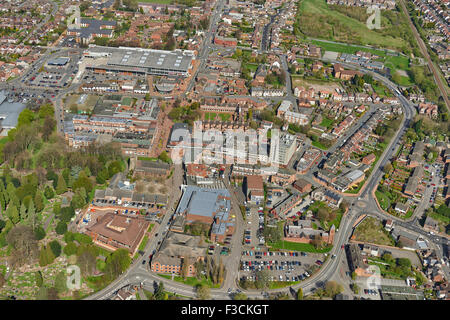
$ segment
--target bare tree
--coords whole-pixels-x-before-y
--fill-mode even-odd
[[[7,242],[13,247],[12,253],[10,257],[10,264],[13,266],[21,266],[27,263],[29,264],[33,262],[37,257],[39,252],[38,246],[38,242],[35,237],[34,233],[31,227],[22,225],[17,225],[11,229],[6,238]]]

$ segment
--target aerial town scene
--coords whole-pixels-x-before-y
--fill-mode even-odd
[[[437,0],[0,0],[0,300],[450,300],[450,249],[450,1]]]

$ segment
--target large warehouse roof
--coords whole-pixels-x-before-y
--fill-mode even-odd
[[[158,50],[138,48],[123,47],[115,48],[95,46],[91,46],[87,51],[97,56],[100,52],[108,54],[107,66],[117,66],[137,68],[147,68],[150,74],[154,70],[161,70],[186,73],[189,69],[194,56],[191,51],[184,51],[180,50],[172,51]]]

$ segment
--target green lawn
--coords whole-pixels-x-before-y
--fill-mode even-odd
[[[281,240],[275,243],[269,244],[271,246],[272,250],[275,249],[282,249],[295,251],[299,251],[317,253],[325,253],[330,251],[332,247],[332,246],[327,247],[323,249],[316,249],[312,244],[298,243],[290,242]]]
[[[205,114],[205,119],[206,121],[210,120],[211,121],[215,120],[217,114],[212,112],[208,112],[206,113]]]
[[[379,97],[380,96],[381,98],[386,97],[391,97],[392,95],[389,90],[384,87],[385,86],[380,86],[373,84],[372,83],[372,87]]]
[[[385,56],[385,52],[381,50],[378,50],[369,48],[362,46],[358,46],[354,45],[350,46],[345,44],[331,43],[326,42],[314,39],[309,40],[311,43],[321,47],[324,51],[328,51],[339,52],[343,53],[354,54],[358,51],[370,52],[373,54],[384,57]]]
[[[145,157],[138,157],[138,160],[151,161],[157,161],[158,159],[159,158]]]
[[[293,285],[300,283],[300,281],[272,281],[271,283],[270,281],[269,289],[277,289],[282,288]]]
[[[322,121],[320,125],[326,127],[328,129],[334,124],[334,120],[327,117],[323,117]]]
[[[227,113],[220,113],[219,115],[222,121],[223,122],[225,122],[229,121],[229,120],[231,116],[231,114]]]
[[[366,242],[383,245],[387,245],[391,246],[395,244],[394,240],[384,228],[381,221],[372,217],[367,217],[358,225],[353,234],[356,241]]]
[[[249,63],[245,63],[243,67],[251,71],[251,72],[255,72],[257,70],[258,64]]]
[[[323,150],[327,150],[328,148],[318,141],[312,141],[311,145],[312,144],[314,146]]]
[[[393,48],[403,48],[407,43],[405,40],[399,37],[394,38],[373,30],[368,29],[365,22],[361,22],[335,10],[330,9],[325,0],[302,0],[300,4],[300,25],[305,27],[308,32],[316,34],[316,31],[321,31],[319,34],[330,40],[334,39],[335,41],[355,43],[355,39],[359,39],[364,44]],[[322,38],[320,35],[315,38]],[[320,26],[320,30],[316,30]]]
[[[172,4],[173,2],[173,0],[139,0],[138,2],[148,3],[163,4]]]
[[[146,235],[145,235],[139,247],[139,250],[144,251],[145,248],[147,244],[148,240],[148,236]]]
[[[383,210],[388,210],[390,206],[390,201],[387,195],[377,190],[375,192],[376,197],[378,201],[378,202]]]
[[[198,285],[206,285],[212,288],[218,288],[221,286],[219,285],[213,285],[212,281],[209,279],[204,279],[204,278],[200,280],[195,277],[187,277],[185,281],[181,276],[174,276],[174,281],[176,281],[194,287]],[[163,274],[159,274],[157,275],[167,279],[172,279],[172,275]]]

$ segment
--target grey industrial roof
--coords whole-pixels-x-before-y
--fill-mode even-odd
[[[214,212],[225,211],[230,211],[231,207],[230,200],[223,199],[219,199],[220,196],[225,197],[230,197],[230,193],[225,189],[211,189],[201,188],[194,186],[187,186],[184,192],[181,200],[177,209],[177,213],[180,213],[186,211],[190,214],[212,217]]]
[[[67,64],[70,60],[70,58],[66,57],[59,57],[57,58],[49,59],[47,62],[48,65],[57,65],[59,66]]]
[[[179,50],[173,51],[158,50],[150,49],[126,47],[112,48],[108,47],[92,46],[87,50],[93,52],[105,52],[109,53],[107,64],[109,66],[121,66],[141,68],[146,68],[172,70],[179,72],[187,72],[191,64],[193,57],[193,55],[189,52]]]
[[[26,107],[24,104],[15,102],[11,103],[4,100],[0,105],[0,128],[11,129],[16,127],[19,115],[25,108]],[[4,96],[5,95],[1,92],[0,91],[0,96]],[[0,97],[0,101],[3,100]]]

